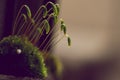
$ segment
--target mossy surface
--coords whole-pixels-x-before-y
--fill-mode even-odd
[[[10,37],[5,37],[4,39],[0,41],[0,74],[12,75],[22,77],[29,76],[27,77],[41,78],[41,79],[46,77],[47,75],[47,70],[44,63],[44,57],[43,59],[42,54],[37,47],[36,47],[25,38],[23,38],[16,36],[8,36]]]

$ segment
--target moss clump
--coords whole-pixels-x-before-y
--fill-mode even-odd
[[[27,77],[41,78],[41,79],[46,77],[47,75],[47,70],[44,63],[44,57],[43,59],[42,54],[37,47],[34,47],[32,43],[30,43],[27,39],[16,36],[10,36],[8,37],[7,37],[0,41],[0,74],[12,75],[22,77],[29,76]]]

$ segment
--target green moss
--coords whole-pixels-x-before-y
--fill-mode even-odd
[[[45,78],[47,75],[47,70],[44,63],[44,57],[43,59],[42,54],[37,47],[33,46],[34,45],[27,40],[27,39],[16,36],[11,36],[7,37],[2,40],[1,39],[0,46],[0,74],[4,74],[18,76],[23,77],[25,76],[37,78]]]

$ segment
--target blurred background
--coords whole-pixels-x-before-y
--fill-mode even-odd
[[[64,64],[64,67],[63,80],[120,80],[120,4],[120,0],[62,0],[61,3],[61,15],[59,16],[62,16],[66,23],[68,31],[68,33],[71,37],[72,41],[72,46],[70,47],[68,47],[66,43],[67,43],[66,40],[62,40],[57,46],[55,50],[55,52],[60,58]]]

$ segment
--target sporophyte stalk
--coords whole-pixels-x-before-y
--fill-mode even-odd
[[[69,47],[71,44],[71,40],[68,34],[67,33],[67,28],[65,22],[64,23],[63,19],[59,19],[58,16],[60,11],[60,7],[59,4],[57,4],[50,2],[48,2],[44,5],[40,6],[35,15],[32,15],[30,8],[26,5],[22,5],[15,19],[15,21],[13,27],[12,32],[8,37],[4,37],[0,42],[0,63],[1,65],[0,70],[0,74],[5,74],[9,75],[20,76],[24,77],[25,76],[43,79],[46,77],[47,77],[48,72],[47,71],[47,67],[45,63],[46,58],[47,60],[48,55],[52,55],[48,53],[47,50],[50,46],[52,48],[60,41],[65,37],[66,39],[67,37],[68,45]],[[45,35],[46,35],[42,43],[39,43],[40,39]],[[53,25],[50,24],[51,20],[53,21]],[[56,40],[59,36],[60,35],[61,37],[57,40]],[[52,37],[49,39],[47,38]],[[51,34],[55,33],[54,34],[54,35]],[[49,9],[48,7],[49,5]],[[51,45],[52,43],[52,47]],[[57,33],[58,32],[60,33]]]

